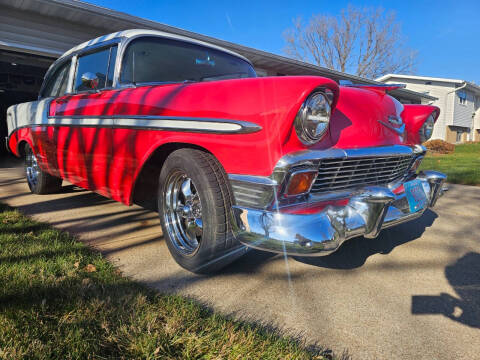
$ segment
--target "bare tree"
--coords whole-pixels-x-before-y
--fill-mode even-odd
[[[353,73],[359,76],[370,78],[375,78],[388,73],[413,73],[416,63],[416,52],[404,46],[399,24],[396,20],[394,12],[386,12],[381,8],[374,9],[368,8],[359,8],[349,5],[346,9],[342,10],[339,16],[313,15],[305,26],[300,18],[295,19],[293,28],[286,30],[284,36],[286,43],[285,51],[288,55],[298,59],[343,72]]]

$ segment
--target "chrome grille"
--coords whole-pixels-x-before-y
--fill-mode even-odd
[[[397,156],[373,157],[339,158],[331,159],[322,159],[319,165],[319,172],[311,191],[314,193],[343,190],[360,186],[371,185],[384,185],[399,180],[405,176],[412,162],[412,155],[399,155]]]

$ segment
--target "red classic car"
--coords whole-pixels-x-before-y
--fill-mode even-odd
[[[441,196],[445,175],[432,171],[416,172],[426,151],[420,144],[430,137],[440,109],[426,105],[403,105],[386,93],[396,86],[339,86],[334,80],[315,76],[257,77],[251,63],[240,55],[207,43],[157,31],[129,30],[100,37],[73,48],[58,59],[47,72],[38,101],[11,106],[7,111],[8,147],[14,154],[25,158],[26,179],[32,192],[40,195],[60,189],[62,179],[128,205],[153,199],[157,207],[165,239],[174,258],[183,267],[195,272],[208,272],[218,269],[243,254],[248,247],[301,256],[330,254],[349,238],[364,236],[373,239],[384,228],[417,218]]]

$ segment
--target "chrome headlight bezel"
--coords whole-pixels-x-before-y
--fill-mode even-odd
[[[294,124],[297,135],[300,141],[305,145],[312,145],[321,140],[326,133],[328,129],[331,117],[333,95],[329,89],[324,89],[320,90],[317,90],[311,93],[304,102],[297,113]]]
[[[424,123],[421,127],[419,131],[420,144],[425,142],[431,138],[433,134],[433,130],[435,122],[434,112],[427,117],[427,118]]]

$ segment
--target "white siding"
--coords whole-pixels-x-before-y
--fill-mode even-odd
[[[466,94],[466,100],[465,104],[460,104],[460,97],[456,93],[454,100],[454,107],[455,115],[454,120],[452,125],[462,127],[471,128],[472,124],[472,116],[475,110],[475,99],[474,94],[464,89],[462,89]]]

